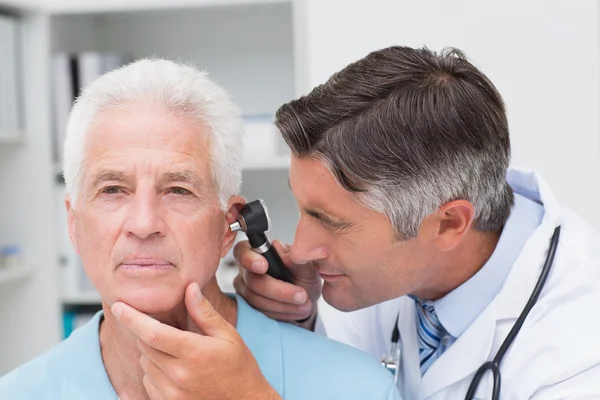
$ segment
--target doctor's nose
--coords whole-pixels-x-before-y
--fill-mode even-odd
[[[164,236],[166,229],[160,205],[160,198],[153,191],[144,191],[140,190],[135,193],[131,207],[128,211],[128,216],[123,228],[128,236],[135,236],[141,239],[146,239],[155,235],[160,236]]]
[[[290,256],[293,262],[297,264],[305,264],[314,261],[322,260],[328,257],[328,251],[324,239],[315,229],[311,229],[311,225],[301,218],[297,227],[294,240],[290,250]]]

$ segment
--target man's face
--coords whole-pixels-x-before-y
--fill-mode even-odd
[[[407,241],[397,241],[390,221],[382,214],[371,210],[358,203],[352,195],[338,184],[333,175],[320,160],[312,158],[297,158],[293,157],[290,170],[290,186],[300,207],[300,218],[291,252],[292,260],[298,263],[314,262],[324,281],[323,296],[328,303],[340,310],[349,311],[370,306],[412,292],[426,279],[431,261],[430,255],[431,244],[420,235]]]
[[[84,159],[84,173],[77,203],[73,205],[67,200],[71,238],[89,277],[105,302],[123,301],[143,312],[151,314],[167,312],[182,303],[185,287],[192,282],[197,282],[202,288],[214,275],[220,259],[229,249],[234,238],[227,225],[209,169],[210,144],[204,128],[190,120],[150,106],[134,105],[127,110],[109,109],[100,114],[88,134]]]

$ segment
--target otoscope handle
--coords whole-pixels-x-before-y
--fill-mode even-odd
[[[283,262],[267,236],[264,232],[259,232],[255,233],[247,233],[248,240],[250,245],[254,251],[264,256],[268,262],[268,267],[267,274],[277,279],[290,283],[294,283],[293,277]]]
[[[277,252],[274,247],[270,247],[266,252],[262,254],[268,261],[268,267],[267,274],[277,279],[293,284],[294,280],[290,272],[285,265]]]
[[[279,280],[294,284],[294,280],[293,277],[281,259],[275,248],[272,245],[267,251],[262,254],[268,261],[268,267],[267,274]],[[298,323],[303,323],[307,321],[310,317],[310,316],[304,319],[297,320]]]

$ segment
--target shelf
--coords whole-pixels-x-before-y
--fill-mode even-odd
[[[32,276],[33,272],[31,268],[24,266],[17,267],[2,269],[0,269],[0,284],[5,284],[25,280]]]
[[[65,305],[101,305],[101,300],[100,295],[96,292],[90,292],[86,293],[82,293],[74,295],[68,296],[64,296],[62,299],[62,303]]]
[[[24,142],[24,139],[22,134],[21,133],[13,134],[5,134],[0,132],[0,144],[20,144]]]
[[[60,0],[28,0],[25,6],[27,8],[33,8],[53,14],[73,14],[96,13],[134,11],[157,10],[183,8],[216,7],[246,5],[275,4],[288,4],[292,0],[170,0],[168,1],[162,0]],[[7,2],[17,6],[18,1],[13,1]]]

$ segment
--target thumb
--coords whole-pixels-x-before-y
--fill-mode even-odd
[[[231,340],[233,337],[237,336],[237,332],[234,327],[230,324],[215,310],[211,304],[203,295],[198,284],[194,282],[186,287],[185,300],[186,308],[190,317],[203,334],[207,336]]]

